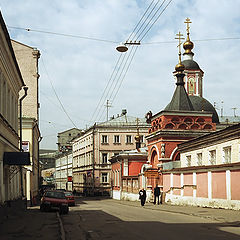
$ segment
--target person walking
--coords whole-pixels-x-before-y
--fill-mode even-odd
[[[139,198],[141,202],[141,206],[144,206],[146,199],[146,192],[144,188],[142,188],[139,192]]]
[[[158,203],[159,206],[159,200],[161,192],[160,191],[160,186],[159,188],[157,184],[156,187],[154,189],[154,204],[156,204],[156,199]]]

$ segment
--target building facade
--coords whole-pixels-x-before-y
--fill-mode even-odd
[[[139,148],[132,150],[128,151],[124,151],[115,156],[113,156],[110,160],[112,167],[111,177],[112,181],[112,195],[111,193],[113,199],[122,200],[126,200],[135,201],[139,199],[139,191],[143,186],[146,190],[146,183],[144,174],[142,174],[144,170],[144,166],[147,165],[147,147],[143,148]]]
[[[164,181],[164,192],[166,192],[166,201],[174,204],[183,205],[183,204],[206,207],[210,207],[240,210],[240,190],[238,182],[240,175],[240,139],[239,135],[240,131],[240,124],[237,124],[216,132],[199,137],[179,145],[180,157],[180,167],[169,170],[165,170],[163,175]]]
[[[39,91],[38,87],[39,83],[38,62],[40,55],[40,51],[36,49],[16,41],[12,40],[13,49],[23,78],[28,88],[27,95],[24,99],[22,103],[22,134],[23,146],[25,145],[27,146],[23,150],[30,153],[30,157],[31,165],[25,166],[26,174],[23,179],[26,179],[26,183],[25,190],[28,203],[35,204],[38,193],[40,179],[39,158],[39,143],[41,139],[39,127],[39,109],[40,105],[39,100]],[[21,98],[24,94],[23,89],[20,93]]]
[[[76,137],[81,135],[82,131],[82,130],[75,128],[74,128],[58,133],[58,137],[57,135],[58,141],[57,143],[58,147],[58,151],[63,153],[72,150],[72,139],[74,139]]]
[[[145,121],[145,119],[139,119],[135,117],[127,116],[126,111],[123,111],[121,115],[115,118],[103,123],[96,124],[87,130],[86,130],[84,134],[73,141],[73,187],[77,192],[87,194],[109,194],[111,190],[111,164],[109,160],[112,156],[119,154],[121,151],[135,149],[134,139],[137,134],[137,129],[139,129],[139,133],[141,137],[142,145],[143,147],[145,144],[145,136],[147,133],[149,125]]]
[[[22,161],[19,147],[18,105],[19,93],[22,87],[25,86],[19,67],[17,63],[6,26],[1,13],[0,14],[0,207],[0,211],[6,202],[12,202],[12,207],[14,202],[21,201],[23,196],[23,179],[21,177],[21,172],[22,164],[26,164],[26,162]],[[0,216],[5,216],[1,211]]]
[[[72,153],[71,151],[67,153],[60,154],[56,157],[55,180],[55,185],[56,189],[64,189],[68,191],[73,191],[72,175],[72,168],[73,168],[72,164],[73,160]]]

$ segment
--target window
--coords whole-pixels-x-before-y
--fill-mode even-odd
[[[102,163],[105,164],[108,162],[108,154],[106,153],[102,153]]]
[[[132,143],[132,136],[131,135],[127,135],[126,138],[126,143],[129,143],[127,144]]]
[[[119,144],[120,142],[120,136],[119,135],[115,135],[114,138],[114,142],[115,144]]]
[[[216,150],[211,150],[213,151],[209,151],[209,163],[212,165],[216,164]]]
[[[197,165],[200,166],[202,165],[202,153],[197,153]]]
[[[123,166],[123,176],[128,176],[128,159],[124,159]]]
[[[228,147],[224,147],[223,150],[223,163],[231,163],[231,147],[230,146]]]
[[[107,144],[108,143],[108,139],[107,135],[102,135],[102,142],[103,144]]]
[[[188,167],[191,166],[191,155],[187,156],[186,157],[186,164]]]
[[[101,177],[102,175],[102,183],[108,183],[108,173],[102,173]]]

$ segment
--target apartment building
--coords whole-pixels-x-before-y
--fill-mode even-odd
[[[112,156],[116,155],[123,151],[135,149],[135,138],[138,132],[141,138],[141,146],[145,147],[145,135],[147,135],[149,126],[146,122],[144,118],[140,119],[135,117],[128,116],[125,109],[123,110],[121,115],[108,121],[94,125],[85,131],[82,136],[78,137],[73,140],[73,187],[77,192],[89,195],[97,194],[101,195],[110,193],[112,184],[111,181],[111,164],[109,160]]]

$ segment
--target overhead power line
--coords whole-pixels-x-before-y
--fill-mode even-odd
[[[63,111],[66,115],[75,128],[78,128],[72,120],[67,112],[64,107],[60,99],[57,94],[52,82],[48,74],[48,72],[45,66],[43,59],[41,58],[42,63],[46,73],[48,77],[50,83],[52,87],[54,93],[57,99],[60,104]]]
[[[6,26],[9,28],[15,29],[22,30],[29,32],[33,32],[49,34],[62,36],[67,37],[77,38],[89,40],[98,41],[102,42],[115,43],[115,44],[119,42],[115,41],[114,41],[103,39],[90,37],[75,35],[63,33],[60,33],[49,31],[38,30],[34,29],[18,27],[10,26]]]

